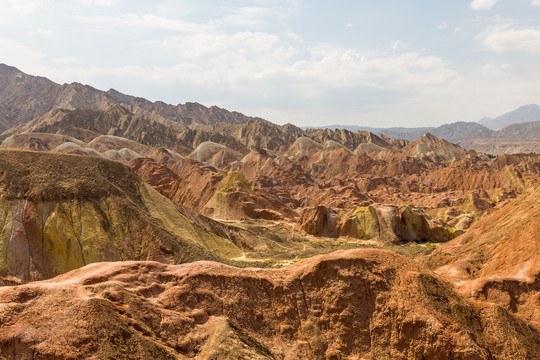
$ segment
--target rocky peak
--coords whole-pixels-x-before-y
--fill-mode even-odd
[[[466,156],[469,153],[458,145],[439,138],[428,132],[417,140],[412,142],[403,149],[403,152],[409,156],[418,158],[422,158],[425,156],[432,158],[440,158],[446,160],[454,158],[458,160]]]
[[[3,63],[0,63],[0,72],[18,73],[24,74],[20,71],[20,70],[14,67],[7,65]]]

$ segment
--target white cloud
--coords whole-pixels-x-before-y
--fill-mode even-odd
[[[28,32],[29,35],[36,36],[49,36],[57,34],[52,30],[51,30],[39,28]]]
[[[109,7],[114,5],[116,1],[112,0],[78,0],[82,3],[88,6],[94,6]]]
[[[33,13],[39,8],[40,4],[40,0],[27,0],[23,1],[15,0],[0,0],[0,24],[5,23],[10,23],[16,21],[16,18]]]
[[[317,96],[332,89],[361,85],[367,87],[385,88],[401,91],[430,84],[438,84],[456,76],[439,57],[422,55],[418,52],[409,52],[398,55],[379,54],[368,57],[351,48],[327,45],[299,45],[299,37],[286,34],[284,38],[262,31],[235,31],[234,27],[246,21],[250,24],[260,24],[270,14],[274,13],[273,8],[267,11],[260,8],[242,8],[231,11],[225,18],[207,23],[193,23],[150,14],[126,14],[114,17],[78,17],[79,21],[88,24],[122,27],[136,27],[171,30],[177,33],[160,40],[147,40],[140,43],[141,49],[153,48],[156,53],[176,64],[165,70],[143,72],[150,81],[158,83],[191,82],[199,86],[220,87],[239,90],[253,87],[278,92],[284,86],[288,86],[309,97]],[[395,41],[392,45],[395,50],[409,46],[404,41]],[[246,14],[248,20],[238,20],[240,14]]]
[[[208,31],[212,27],[208,25],[188,22],[178,19],[173,19],[153,14],[148,14],[140,15],[132,13],[129,13],[118,16],[77,16],[76,19],[81,23],[86,25],[90,24],[103,25],[114,27],[146,28],[167,30],[179,32],[192,33],[199,33]]]
[[[57,81],[79,81],[98,86],[100,81],[104,88],[115,87],[114,81],[129,82],[133,90],[123,90],[138,96],[159,98],[155,91],[148,94],[148,88],[172,94],[182,92],[175,101],[197,101],[209,104],[218,104],[237,111],[252,106],[254,115],[266,116],[277,111],[259,112],[261,108],[288,108],[292,111],[285,120],[290,121],[301,112],[313,114],[314,102],[319,109],[315,112],[323,115],[322,108],[335,109],[334,100],[346,107],[357,106],[359,96],[382,96],[376,103],[368,102],[370,107],[389,103],[389,94],[405,94],[409,97],[446,87],[459,76],[442,58],[411,50],[406,42],[396,40],[392,45],[394,49],[409,49],[403,53],[366,53],[344,46],[303,42],[300,36],[285,26],[281,34],[273,27],[271,32],[265,32],[267,17],[278,16],[276,10],[253,7],[227,10],[224,17],[199,23],[149,13],[112,16],[81,16],[76,19],[84,25],[96,25],[100,28],[114,29],[118,28],[168,30],[168,36],[158,38],[150,36],[131,45],[133,53],[142,52],[155,54],[155,58],[168,59],[160,65],[144,66],[136,62],[122,67],[88,66],[57,59],[54,64],[62,67],[48,72]],[[175,102],[173,100],[160,97],[164,101]],[[137,85],[141,87],[141,92],[136,92]],[[251,31],[238,31],[246,27]],[[269,118],[278,122],[282,119]]]
[[[326,44],[317,42],[304,29],[285,17],[292,13],[287,0],[257,0],[248,8],[227,8],[226,4],[213,8],[211,14],[198,14],[194,4],[191,13],[182,8],[169,11],[165,3],[131,7],[128,14],[99,9],[89,9],[81,3],[96,6],[116,5],[111,1],[75,0],[76,8],[90,11],[75,11],[82,26],[77,27],[93,40],[105,36],[102,54],[88,56],[86,42],[67,41],[80,33],[66,34],[41,18],[35,27],[44,27],[27,33],[34,35],[50,35],[48,28],[57,32],[54,40],[63,40],[70,45],[69,53],[56,52],[48,56],[32,49],[58,49],[38,37],[28,37],[24,29],[21,33],[28,47],[0,37],[0,62],[6,62],[32,74],[46,76],[57,82],[80,81],[104,90],[112,87],[129,94],[173,103],[195,101],[209,105],[213,104],[267,118],[278,123],[291,122],[298,124],[361,123],[368,125],[424,125],[461,120],[475,120],[485,115],[496,115],[523,103],[539,101],[534,96],[540,93],[540,69],[532,57],[523,56],[510,66],[501,65],[499,58],[483,53],[491,58],[487,64],[480,56],[468,59],[466,73],[458,71],[450,61],[461,64],[464,56],[470,56],[470,52],[447,55],[448,59],[426,49],[436,48],[425,42],[425,49],[413,48],[413,38],[386,37],[387,49],[362,49],[339,44],[349,43],[347,38],[335,39]],[[484,25],[485,31],[475,39],[487,48],[498,52],[518,50],[539,52],[536,42],[537,31],[533,27],[525,29],[505,18],[479,16],[475,27]],[[47,7],[43,1],[38,15],[46,18],[46,10],[61,12],[54,22],[63,24],[74,19],[73,6],[60,7],[56,1]],[[462,31],[453,22],[433,24],[450,35],[454,32],[471,33],[470,25],[465,24]],[[355,19],[349,18],[338,23],[344,33],[351,35]],[[11,14],[16,14],[17,1],[11,1]],[[464,36],[455,36],[454,41],[464,40]]]
[[[493,7],[497,2],[497,0],[473,0],[470,4],[471,8],[473,8],[475,10],[487,10]]]
[[[278,9],[270,7],[240,7],[229,9],[228,13],[225,17],[215,21],[216,25],[222,26],[239,27],[243,28],[246,27],[255,27],[263,25],[270,19],[280,16],[280,12]]]
[[[60,65],[73,65],[80,64],[84,63],[81,60],[73,58],[64,58],[60,57],[62,58],[56,58],[51,61],[54,63]]]
[[[112,27],[122,27],[139,28],[160,29],[181,32],[206,32],[211,29],[224,29],[247,28],[251,30],[262,27],[270,22],[274,22],[279,18],[285,17],[291,10],[286,10],[281,7],[236,7],[226,9],[226,15],[222,17],[210,20],[205,23],[197,23],[150,13],[142,14],[132,13],[110,16],[77,16],[76,20],[85,25],[104,25]],[[79,0],[86,2],[95,2],[100,0]]]
[[[389,56],[367,57],[352,49],[326,47],[312,50],[309,60],[295,63],[291,69],[305,76],[309,76],[318,83],[326,88],[352,87],[361,85],[378,89],[385,89],[395,91],[419,91],[423,86],[441,84],[455,76],[455,72],[447,68],[443,60],[434,56],[424,56],[414,52],[405,53],[395,56]]]
[[[531,0],[531,5],[534,6],[540,6],[540,0]]]
[[[24,69],[23,71],[37,71],[42,69],[39,64],[46,58],[46,54],[23,45],[11,39],[3,37],[0,37],[0,56],[1,62]]]
[[[272,97],[288,91],[296,98],[310,99],[321,98],[341,89],[358,87],[407,92],[422,91],[423,87],[441,85],[455,77],[456,73],[447,67],[441,59],[433,56],[424,56],[413,52],[392,56],[366,57],[353,49],[331,46],[319,46],[309,49],[300,56],[301,60],[293,60],[299,50],[281,45],[279,39],[266,34],[237,34],[221,41],[211,37],[204,39],[197,37],[193,39],[184,39],[176,44],[179,52],[183,49],[194,49],[189,43],[206,44],[204,50],[200,48],[195,52],[182,54],[183,59],[192,56],[189,60],[181,63],[171,69],[157,71],[149,75],[156,83],[184,81],[192,82],[198,86],[221,87],[235,91],[262,92]]]
[[[519,29],[514,28],[510,22],[506,24],[496,25],[488,28],[482,33],[477,36],[476,39],[481,41],[485,47],[496,52],[504,52],[516,50],[532,53],[540,53],[540,29],[527,28]]]
[[[397,50],[401,48],[405,48],[409,46],[409,44],[405,42],[403,42],[399,40],[392,42],[392,49]]]
[[[484,76],[489,77],[499,77],[505,75],[505,71],[510,68],[510,65],[506,64],[500,65],[489,63],[482,66],[481,71]]]

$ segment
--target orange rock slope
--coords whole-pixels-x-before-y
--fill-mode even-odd
[[[302,130],[290,124],[279,126],[257,119],[237,124],[190,125],[188,129],[170,120],[139,117],[116,103],[104,110],[76,110],[56,109],[30,122],[11,129],[0,136],[3,146],[102,157],[130,164],[138,175],[175,203],[216,219],[237,221],[258,219],[297,224],[298,228],[317,236],[333,238],[346,236],[363,239],[368,238],[383,244],[413,241],[441,242],[450,240],[479,219],[514,197],[540,178],[540,155],[505,156],[492,160],[483,154],[467,150],[427,133],[414,142],[392,140],[364,131],[353,132],[345,130],[313,129]],[[321,206],[328,208],[337,224],[362,223],[350,217],[368,206],[377,209],[372,230],[315,224],[324,217],[305,217]]]
[[[398,359],[535,359],[540,357],[540,332],[497,305],[476,305],[458,296],[448,284],[416,262],[391,252],[380,250],[349,250],[311,258],[279,270],[242,269],[211,262],[200,262],[175,266],[152,262],[129,262],[92,264],[50,280],[13,287],[0,288],[0,357],[7,359],[78,359],[82,358],[117,359]]]
[[[500,304],[540,328],[540,185],[537,185],[522,196],[481,220],[470,228],[466,233],[436,250],[429,261],[432,266],[436,268],[436,272],[454,281],[459,293],[484,302]]]
[[[301,137],[284,153],[288,156],[278,155],[269,150],[253,149],[240,160],[221,161],[227,159],[222,147],[214,147],[216,152],[205,155],[212,163],[202,163],[190,157],[164,162],[154,156],[136,159],[129,166],[148,183],[174,202],[215,218],[228,220],[263,219],[296,223],[308,233],[330,237],[343,235],[357,237],[352,233],[343,233],[335,226],[325,226],[325,217],[316,215],[320,206],[328,208],[337,222],[346,222],[351,212],[370,205],[377,209],[377,222],[390,231],[377,231],[375,238],[384,242],[423,240],[433,242],[448,241],[467,228],[474,222],[526,189],[540,174],[540,156],[512,156],[491,160],[481,155],[427,135],[418,141],[410,144],[399,152],[389,148],[379,153],[355,153],[332,140],[328,140],[329,146],[325,147],[306,137]],[[413,205],[415,214],[421,215],[410,228],[411,221],[403,216],[408,205]]]

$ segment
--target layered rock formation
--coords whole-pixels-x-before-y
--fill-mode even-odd
[[[120,163],[93,157],[10,150],[0,150],[0,285],[21,283],[51,277],[92,262],[128,260],[155,260],[167,263],[179,263],[198,260],[212,260],[241,265],[273,266],[341,248],[352,248],[352,244],[331,242],[323,244],[313,242],[290,224],[274,222],[225,223],[213,220],[182,206],[176,205],[158,193],[125,166]],[[256,204],[250,201],[255,197],[241,173],[209,171],[207,176],[216,177],[215,188],[205,193],[171,180],[179,177],[172,170],[162,165],[154,168],[154,173],[143,175],[159,191],[179,185],[178,194],[183,200],[196,202],[206,199],[201,211],[219,218],[228,216],[243,217],[248,215],[259,218],[281,219],[282,214],[272,210],[272,201],[261,196]],[[196,166],[183,168],[195,178],[204,179],[206,175],[199,162],[187,158],[185,164],[192,163]],[[150,154],[156,159],[164,163],[178,164],[178,159],[164,149]],[[152,160],[145,158],[133,161],[142,165]],[[231,191],[236,188],[242,183],[243,191]]]
[[[440,139],[428,133],[413,142],[395,140],[363,131],[316,129],[301,129],[289,124],[278,126],[259,119],[214,123],[226,119],[225,113],[216,110],[214,120],[186,120],[191,128],[186,128],[173,121],[149,115],[154,110],[163,112],[172,118],[179,116],[176,108],[122,95],[113,91],[108,94],[144,118],[115,103],[102,110],[56,109],[39,118],[4,132],[2,146],[100,157],[126,163],[145,181],[175,203],[216,219],[240,221],[259,219],[296,224],[308,234],[324,237],[347,237],[391,243],[418,241],[438,242],[450,240],[479,219],[523,191],[540,176],[540,159],[534,155],[491,160],[486,156]],[[377,227],[370,229],[359,226],[372,221],[359,221],[354,213],[368,206],[376,210]],[[203,107],[189,105],[190,117],[203,116]],[[336,226],[327,224],[328,216],[321,216],[321,209],[327,209]]]
[[[458,235],[472,223],[524,190],[540,176],[540,158],[533,156],[519,156],[490,160],[481,154],[471,152],[428,135],[398,151],[387,148],[383,151],[369,155],[354,152],[330,139],[325,147],[306,137],[299,138],[285,152],[286,156],[273,154],[270,150],[253,149],[238,162],[239,155],[217,144],[203,145],[205,152],[198,150],[191,155],[207,162],[203,164],[192,159],[183,159],[165,164],[153,159],[140,159],[129,165],[143,178],[176,203],[217,218],[235,220],[257,218],[297,222],[309,234],[334,237],[342,235],[366,238],[357,231],[341,231],[335,226],[326,226],[327,217],[320,212],[331,211],[337,222],[346,222],[350,211],[370,205],[377,209],[380,228],[372,238],[387,242],[420,240],[432,242],[447,241]],[[403,214],[414,214],[421,216],[413,221]],[[410,204],[417,210],[411,212],[405,211]],[[197,189],[194,193],[185,189]]]
[[[126,167],[118,163],[89,157],[2,150],[0,156],[0,277],[1,283],[22,282],[51,277],[93,262],[121,260],[156,260],[168,263],[176,263],[204,259],[225,260],[241,256],[241,250],[229,240],[209,232],[187,218],[176,209],[175,205],[144,183]]]
[[[11,66],[0,64],[0,96],[2,100],[0,107],[0,133],[14,126],[28,122],[58,107],[71,108],[102,109],[114,103],[114,99],[106,94],[91,87],[76,83],[60,85],[45,78],[28,75]]]
[[[448,284],[416,262],[387,251],[377,250],[352,250],[312,258],[278,270],[240,269],[212,262],[201,262],[176,266],[152,262],[103,263],[90,265],[48,281],[0,289],[0,356],[6,359],[55,358],[60,359],[90,358],[141,359],[337,359],[341,358],[404,359],[533,359],[539,357],[540,332],[499,306],[470,302],[459,297]]]
[[[520,197],[476,223],[463,235],[436,250],[429,262],[438,272],[454,281],[459,292],[464,295],[486,302],[504,305],[509,310],[540,327],[540,186],[535,186]]]
[[[138,143],[153,147],[162,146],[173,146],[177,143],[176,136],[180,130],[175,128],[174,124],[165,124],[138,117],[120,105],[112,105],[103,110],[94,110],[78,109],[74,110],[56,109],[39,118],[6,131],[2,136],[5,138],[14,135],[28,133],[47,133],[68,135],[87,143],[102,135],[112,135],[132,140]]]
[[[1,146],[102,157],[127,163],[148,183],[177,204],[218,219],[233,220],[258,219],[302,223],[313,220],[301,219],[306,209],[321,206],[329,208],[335,215],[337,222],[347,222],[348,212],[370,205],[380,208],[379,222],[382,230],[373,238],[387,243],[416,240],[434,242],[447,241],[501,203],[521,192],[540,174],[540,163],[535,156],[491,160],[481,154],[469,151],[428,134],[413,143],[400,143],[365,132],[352,133],[346,130],[302,130],[289,125],[279,126],[256,120],[241,125],[223,124],[211,127],[205,125],[196,130],[184,130],[159,122],[140,118],[117,104],[104,111],[84,110],[55,110],[41,118],[6,132]],[[430,231],[412,229],[401,217],[401,207],[414,205],[429,224]],[[356,235],[367,229],[341,232],[337,227],[324,231],[326,237],[344,236],[367,237]],[[267,150],[247,146],[265,145]],[[322,232],[307,231],[321,237]]]

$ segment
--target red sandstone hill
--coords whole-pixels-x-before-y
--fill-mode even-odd
[[[299,137],[286,152],[287,156],[275,155],[270,151],[255,149],[243,156],[222,145],[204,143],[189,158],[163,162],[158,159],[138,159],[129,164],[143,179],[176,203],[219,219],[237,220],[253,218],[298,222],[305,229],[326,229],[323,235],[333,237],[344,235],[337,227],[330,231],[324,223],[314,224],[323,217],[305,218],[309,210],[321,206],[328,208],[338,220],[352,210],[370,205],[377,209],[376,225],[378,237],[390,242],[426,239],[431,242],[446,241],[478,219],[524,190],[540,176],[540,156],[514,156],[493,160],[428,136],[427,143],[411,144],[406,146],[425,156],[407,156],[390,150],[377,154],[354,153],[338,143],[325,147],[307,137]],[[415,220],[404,220],[403,215],[404,206],[415,205],[420,210],[408,212]],[[345,234],[357,237],[357,232]],[[415,231],[409,231],[414,222]],[[401,229],[404,223],[409,230]],[[206,165],[193,159],[205,161]]]
[[[110,358],[119,359],[331,359],[349,358],[366,359],[535,359],[539,357],[540,332],[497,305],[472,303],[459,297],[448,284],[416,262],[387,251],[377,250],[349,250],[312,258],[278,270],[240,269],[212,262],[201,262],[176,266],[150,262],[101,263],[90,265],[47,281],[0,289],[0,356],[6,359],[46,359]]]
[[[0,359],[150,358],[249,359],[538,359],[540,338],[540,186],[540,155],[503,155],[494,159],[427,134],[413,142],[394,140],[364,131],[301,129],[289,124],[280,126],[216,108],[191,103],[175,106],[128,96],[111,90],[106,93],[79,84],[59,85],[0,64],[0,128],[23,122],[0,136],[7,147],[83,155],[78,156],[2,150],[0,159],[0,284],[20,284],[77,269],[48,281],[0,288]],[[337,249],[365,246],[386,246],[404,253],[418,247],[425,254],[435,245],[408,245],[413,242],[444,242],[459,236],[426,257],[428,266],[383,250],[360,250],[337,252],[300,261],[305,257]],[[211,262],[165,265],[201,259],[214,260],[231,264],[292,265],[278,270],[242,269]],[[537,123],[510,129],[529,136]],[[111,260],[157,260],[153,262],[88,263]],[[68,109],[55,109],[37,118],[33,118],[59,105]]]
[[[502,304],[511,311],[530,321],[538,327],[540,322],[540,187],[537,185],[515,200],[476,223],[463,235],[436,250],[428,263],[437,268],[437,272],[453,280],[461,294],[490,303]]]
[[[485,156],[427,134],[414,142],[396,141],[364,131],[309,129],[303,130],[292,125],[278,126],[256,118],[240,124],[192,124],[193,129],[186,129],[169,120],[140,117],[115,103],[104,110],[56,109],[39,118],[5,132],[3,146],[101,157],[127,163],[147,182],[176,203],[217,219],[234,220],[261,219],[298,224],[299,228],[315,236],[344,237],[379,240],[386,244],[413,240],[435,242],[450,240],[477,220],[524,190],[540,177],[540,159],[533,155],[490,160]],[[331,213],[336,226],[328,227],[320,213]],[[117,94],[123,102],[130,100]],[[325,229],[322,233],[312,229]]]
[[[112,105],[106,111],[57,109],[40,118],[5,132],[3,146],[102,157],[128,163],[137,160],[132,166],[143,179],[176,203],[215,218],[228,220],[263,219],[298,223],[303,230],[305,222],[313,223],[314,219],[304,218],[310,209],[323,205],[341,218],[352,210],[370,205],[377,208],[378,238],[384,242],[420,240],[435,242],[448,240],[503,202],[522,191],[540,175],[540,160],[533,155],[491,160],[481,154],[466,150],[428,134],[415,142],[399,144],[364,132],[353,133],[346,130],[303,130],[290,126],[279,126],[256,120],[241,125],[223,124],[196,130],[170,127],[165,123],[140,118],[119,105]],[[411,222],[396,218],[408,204],[420,209],[411,213],[422,214],[426,220],[414,220],[416,231],[401,231],[402,224]],[[337,228],[325,235],[358,237],[358,232],[344,234]],[[246,148],[254,145],[265,145],[272,149]],[[309,228],[324,228],[324,224],[313,225]],[[218,128],[228,132],[224,134],[216,133]],[[138,161],[142,157],[156,159]],[[156,146],[167,146],[157,151]]]

